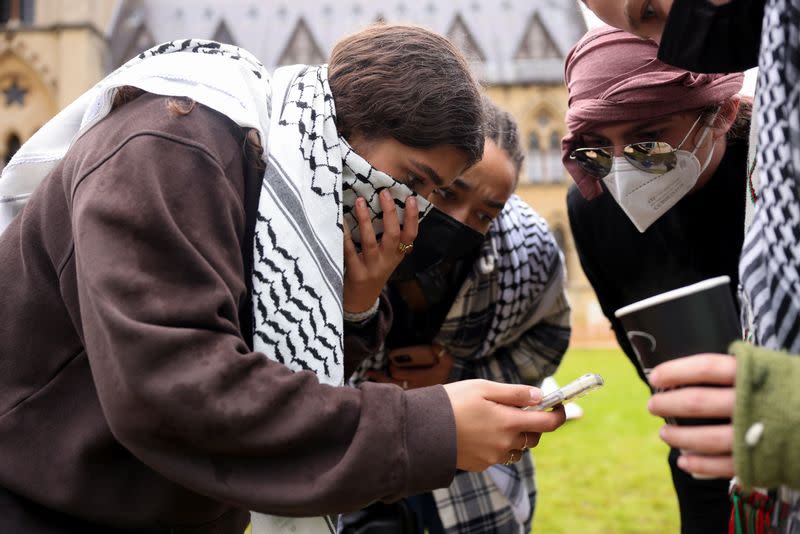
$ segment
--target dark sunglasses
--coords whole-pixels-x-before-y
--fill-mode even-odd
[[[668,172],[675,168],[677,162],[676,149],[666,142],[652,141],[629,144],[623,147],[622,155],[633,167],[644,172],[660,175]],[[594,148],[581,148],[573,150],[569,157],[577,163],[579,167],[589,174],[598,178],[603,178],[610,173],[614,159],[614,147],[598,147]]]

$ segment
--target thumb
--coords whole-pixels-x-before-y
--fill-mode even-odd
[[[525,385],[511,384],[506,384],[497,382],[487,381],[485,387],[483,394],[484,398],[501,404],[523,407],[537,405],[542,400],[542,391],[538,388]]]

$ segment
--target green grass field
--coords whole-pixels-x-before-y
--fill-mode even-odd
[[[620,350],[574,349],[568,352],[555,378],[561,386],[586,372],[599,373],[604,379],[606,385],[578,402],[585,412],[582,419],[570,421],[555,433],[544,436],[534,453],[537,472],[538,497],[533,526],[534,533],[578,533],[583,534],[652,533],[665,534],[679,532],[679,519],[676,500],[666,460],[668,447],[658,439],[657,429],[664,423],[648,413],[645,406],[650,393],[624,355]]]

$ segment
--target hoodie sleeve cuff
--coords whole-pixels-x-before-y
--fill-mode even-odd
[[[406,449],[408,457],[408,473],[406,494],[412,495],[450,486],[456,471],[456,433],[454,415],[449,398],[443,386],[434,386],[408,391],[406,395],[407,410],[406,437]]]

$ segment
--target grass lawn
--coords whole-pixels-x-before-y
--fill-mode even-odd
[[[668,448],[658,439],[657,430],[664,422],[648,413],[645,405],[650,394],[621,350],[574,349],[568,352],[556,376],[558,383],[562,385],[587,372],[596,372],[605,379],[605,386],[578,401],[585,413],[582,419],[570,421],[555,433],[544,436],[540,445],[534,449],[537,473],[538,497],[533,526],[533,533],[579,533],[583,534],[652,533],[679,533],[679,514],[666,459]]]

